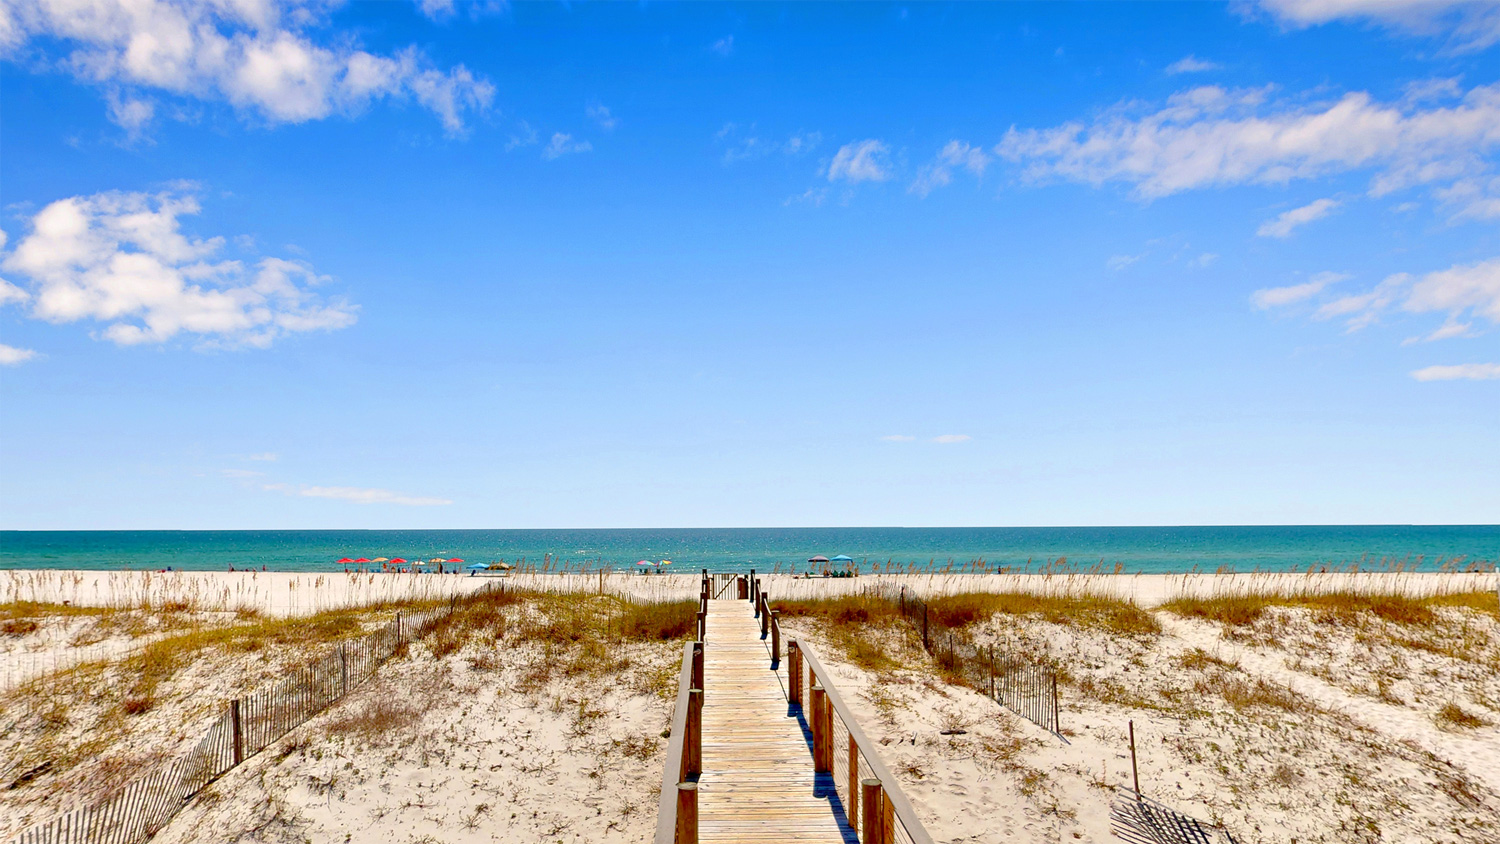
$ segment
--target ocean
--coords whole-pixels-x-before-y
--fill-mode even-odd
[[[1060,527],[1056,528],[799,528],[697,529],[141,531],[0,531],[0,569],[134,569],[225,570],[229,567],[308,572],[342,571],[341,558],[461,558],[469,562],[517,562],[628,567],[643,559],[672,561],[678,571],[708,568],[718,571],[803,567],[813,555],[848,555],[868,569],[873,564],[960,566],[981,559],[991,567],[1038,568],[1064,560],[1064,565],[1086,569],[1096,565],[1128,572],[1167,573],[1230,567],[1237,571],[1305,569],[1309,566],[1380,568],[1393,565],[1430,570],[1446,565],[1493,565],[1500,560],[1500,526],[1391,526]]]

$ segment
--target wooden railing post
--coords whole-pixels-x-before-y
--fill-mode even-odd
[[[824,688],[815,681],[811,688],[811,716],[810,720],[813,736],[813,760],[815,773],[827,772],[830,768],[824,764],[827,749],[831,739],[826,733],[823,715],[826,704],[826,698]]]
[[[846,808],[846,816],[851,826],[857,833],[859,826],[859,810],[861,777],[859,773],[859,748],[855,736],[851,731],[849,735],[848,756],[848,792],[852,804]]]
[[[341,696],[347,695],[349,683],[348,672],[348,665],[346,647],[346,643],[340,643],[340,648],[339,652],[341,667],[341,676],[342,680],[341,685]]]
[[[674,844],[698,844],[697,782],[679,782],[677,798],[677,825]]]
[[[764,638],[768,635],[769,629],[769,622],[768,599],[767,593],[763,591],[760,596],[761,637]]]
[[[702,773],[702,724],[703,690],[695,687],[690,692],[682,778],[685,780],[694,779]]]
[[[773,665],[779,665],[781,652],[780,639],[781,637],[779,623],[779,610],[772,610],[770,613],[771,621],[769,626],[772,636],[772,648],[771,653]]]
[[[875,778],[865,778],[861,783],[862,826],[864,830],[863,844],[885,844],[884,835],[885,824],[882,817],[885,800],[880,780]]]
[[[700,642],[704,640],[706,633],[706,612],[701,609],[696,613],[696,639]]]
[[[398,611],[395,616],[395,623],[396,641],[399,645],[402,639],[402,617],[400,612]]]
[[[692,675],[691,684],[692,688],[705,689],[704,678],[704,646],[702,642],[695,642],[692,661],[691,674]]]
[[[800,644],[795,640],[788,643],[788,697],[789,703],[801,706],[802,702],[802,665]]]
[[[755,570],[751,568],[747,577],[747,591],[749,600],[754,601],[756,596],[755,585]]]
[[[233,760],[234,765],[238,765],[244,760],[244,744],[242,718],[242,708],[240,699],[233,699],[230,704],[230,710],[232,726]]]
[[[1052,696],[1053,718],[1053,730],[1056,734],[1061,735],[1060,722],[1060,712],[1057,681],[1055,672],[1052,676]]]

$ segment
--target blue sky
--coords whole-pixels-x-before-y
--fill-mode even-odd
[[[1486,3],[1385,0],[1266,0],[1233,4],[774,5],[337,3],[4,0],[0,27],[0,529],[1367,523],[1493,523],[1500,510],[1500,63],[1500,13]]]

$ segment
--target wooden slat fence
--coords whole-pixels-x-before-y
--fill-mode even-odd
[[[904,585],[893,595],[885,592],[886,598],[895,600],[901,612],[921,636],[923,646],[945,668],[955,674],[971,687],[1052,733],[1066,744],[1067,740],[1061,733],[1057,675],[1050,664],[1035,658],[998,651],[994,645],[980,646],[931,618],[928,604]]]
[[[919,819],[899,783],[881,759],[835,687],[833,679],[807,643],[788,640],[785,687],[788,703],[800,709],[813,733],[813,763],[816,773],[830,773],[848,822],[866,844],[932,844],[932,840]],[[754,598],[773,667],[780,667],[782,635],[778,611],[773,609],[763,582],[752,576],[748,590]]]
[[[1223,827],[1194,819],[1153,800],[1131,792],[1117,796],[1111,806],[1111,827],[1116,836],[1129,844],[1238,844],[1229,832]]]
[[[161,829],[193,796],[224,773],[331,705],[365,680],[404,643],[419,637],[438,619],[453,611],[457,598],[444,607],[405,615],[398,613],[395,619],[360,639],[344,643],[336,650],[292,671],[287,677],[231,703],[189,751],[101,800],[69,812],[21,833],[13,844],[141,844]]]

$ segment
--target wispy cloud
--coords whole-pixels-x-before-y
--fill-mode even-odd
[[[1130,101],[1107,110],[1090,121],[1072,121],[1047,129],[1010,129],[994,151],[1022,167],[1022,175],[1029,180],[1063,179],[1097,185],[1115,182],[1131,185],[1139,198],[1152,199],[1194,189],[1256,183],[1277,184],[1352,171],[1371,172],[1370,195],[1378,196],[1424,184],[1458,216],[1500,217],[1500,183],[1490,156],[1500,145],[1500,84],[1474,87],[1455,102],[1436,104],[1400,100],[1383,104],[1365,92],[1350,92],[1334,100],[1309,103],[1305,96],[1273,99],[1274,88],[1230,89],[1207,85],[1178,92],[1157,108]]]
[[[516,126],[516,130],[509,134],[508,139],[504,147],[505,151],[509,152],[520,147],[535,145],[539,142],[539,133],[526,121],[521,119]]]
[[[955,444],[970,441],[973,437],[965,434],[945,434],[933,438],[931,442],[942,444]]]
[[[813,131],[808,132],[802,131],[794,132],[783,140],[776,138],[768,138],[758,133],[754,123],[745,127],[729,121],[715,135],[715,141],[724,147],[722,160],[726,165],[749,160],[760,159],[773,154],[781,154],[788,157],[798,156],[811,151],[822,143],[821,132]]]
[[[593,148],[589,141],[575,141],[570,134],[562,133],[554,133],[547,147],[543,150],[542,157],[547,160],[554,160],[565,155],[588,152]]]
[[[1106,262],[1107,268],[1114,271],[1121,271],[1143,259],[1147,253],[1134,254],[1136,255],[1118,254],[1110,257]]]
[[[934,161],[920,169],[917,177],[908,189],[910,193],[925,197],[935,189],[951,184],[954,169],[962,169],[977,177],[982,176],[992,159],[983,149],[958,140],[952,140],[945,145]]]
[[[614,117],[609,108],[597,102],[589,104],[586,108],[586,115],[593,120],[605,131],[612,131],[619,123],[618,118]]]
[[[1264,237],[1286,238],[1297,228],[1326,216],[1341,204],[1337,199],[1323,198],[1303,206],[1289,210],[1262,224],[1257,230],[1258,235]]]
[[[734,51],[734,36],[731,34],[712,43],[709,49],[714,52],[723,57],[729,57]]]
[[[294,487],[287,484],[266,484],[263,488],[268,491],[303,497],[331,499],[362,504],[387,504],[403,506],[442,506],[453,504],[452,500],[432,497],[409,496],[378,488],[363,488],[336,486],[310,486],[306,485]]]
[[[1285,306],[1304,301],[1317,295],[1330,285],[1351,278],[1348,274],[1329,272],[1322,272],[1315,275],[1307,282],[1302,284],[1256,290],[1251,296],[1251,301],[1255,308],[1261,310]]]
[[[1166,71],[1169,75],[1174,75],[1212,71],[1220,69],[1221,65],[1215,62],[1199,59],[1191,54],[1167,66]]]
[[[1257,0],[1257,6],[1287,26],[1308,27],[1340,20],[1365,21],[1410,34],[1442,37],[1448,40],[1448,49],[1454,52],[1469,52],[1500,43],[1500,7],[1489,0]]]
[[[250,461],[259,462],[275,462],[279,460],[279,454],[272,452],[261,453],[246,455],[245,459]]]
[[[887,181],[893,175],[888,159],[889,150],[886,144],[876,139],[869,139],[844,145],[839,149],[827,170],[827,179],[831,182],[842,180],[854,184],[865,181]]]
[[[16,366],[36,358],[38,354],[35,350],[19,348],[4,344],[0,344],[0,365],[7,366]]]
[[[1435,365],[1413,371],[1410,376],[1419,381],[1482,380],[1491,380],[1500,379],[1500,363],[1469,363],[1454,365]]]

